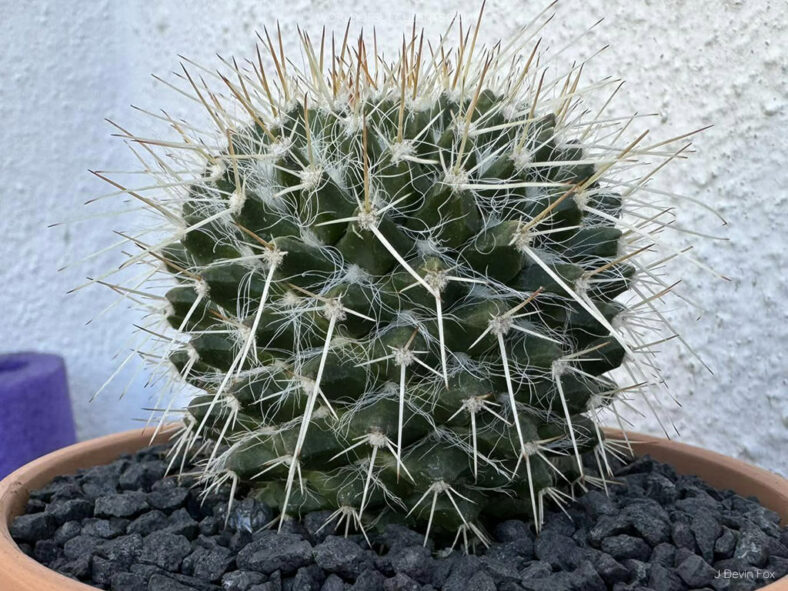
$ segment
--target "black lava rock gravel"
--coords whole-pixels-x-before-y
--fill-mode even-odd
[[[203,499],[191,482],[165,476],[167,447],[161,446],[125,456],[109,465],[58,478],[30,495],[25,514],[15,520],[10,531],[22,550],[51,569],[99,588],[114,591],[625,591],[750,591],[788,575],[788,528],[780,527],[778,516],[752,499],[712,488],[694,476],[677,476],[671,467],[646,457],[616,468],[615,484],[609,484],[609,494],[590,489],[565,509],[548,512],[540,534],[523,521],[506,521],[490,526],[491,545],[468,555],[424,546],[421,534],[400,526],[387,526],[383,533],[371,535],[372,548],[359,533],[345,538],[324,525],[328,512],[307,514],[301,523],[289,523],[282,533],[263,527],[275,517],[270,508],[250,498],[235,502],[227,516],[228,489]]]

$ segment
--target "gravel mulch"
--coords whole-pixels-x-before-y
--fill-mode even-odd
[[[671,467],[646,457],[616,468],[616,485],[610,486],[610,495],[594,489],[566,508],[568,516],[556,509],[548,514],[539,536],[526,522],[511,520],[491,526],[492,546],[469,555],[424,547],[421,534],[397,525],[373,536],[371,549],[360,534],[346,538],[322,526],[328,513],[308,513],[301,522],[290,522],[282,533],[262,528],[275,517],[269,507],[251,499],[236,503],[227,519],[227,491],[201,499],[196,489],[165,475],[165,447],[155,447],[70,476],[62,476],[30,496],[25,514],[15,520],[10,531],[22,550],[50,568],[94,586],[115,591],[593,591],[682,591],[692,589],[743,591],[758,588],[788,574],[788,528],[780,527],[778,516],[752,499],[712,488],[694,476],[677,476]]]

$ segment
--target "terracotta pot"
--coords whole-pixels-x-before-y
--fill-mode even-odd
[[[152,443],[153,429],[141,429],[95,439],[71,446],[52,453],[28,464],[10,475],[0,483],[0,591],[90,591],[96,588],[72,580],[49,569],[22,553],[11,538],[9,531],[9,523],[23,511],[29,492],[45,485],[55,476],[74,472],[78,469],[109,463],[125,452],[133,452]],[[697,475],[718,488],[729,488],[744,496],[756,495],[762,504],[778,513],[783,523],[788,522],[788,481],[775,474],[728,457],[689,445],[629,432],[629,438],[637,455],[649,454],[658,460],[671,464],[679,473]],[[788,576],[763,588],[769,591],[788,591]],[[172,427],[158,434],[153,443],[163,443],[174,432]],[[620,437],[621,432],[606,429],[609,436]]]

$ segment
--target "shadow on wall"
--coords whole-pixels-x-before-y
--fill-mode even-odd
[[[17,468],[42,455],[75,442],[75,431],[66,377],[66,371],[63,359],[56,355],[30,352],[0,355],[0,480]]]

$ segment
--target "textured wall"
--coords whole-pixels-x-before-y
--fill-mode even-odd
[[[31,4],[1,0],[0,11],[5,19],[0,47],[0,128],[5,149],[0,152],[0,234],[2,241],[0,283],[0,351],[36,349],[62,353],[67,358],[79,435],[84,438],[132,426],[147,415],[141,408],[153,403],[154,388],[145,390],[144,377],[128,373],[91,404],[89,398],[116,367],[138,314],[121,303],[104,312],[116,299],[98,288],[67,296],[65,292],[119,260],[105,255],[79,264],[80,259],[113,241],[111,230],[125,228],[129,221],[103,218],[48,229],[46,225],[91,214],[81,203],[107,190],[87,169],[133,169],[134,159],[102,119],[107,116],[140,132],[148,124],[129,104],[187,116],[196,110],[148,75],[177,69],[179,52],[211,66],[216,54],[250,56],[257,31],[279,19],[284,33],[294,40],[296,22],[317,34],[321,25],[341,29],[348,15],[368,31],[376,25],[381,46],[398,44],[416,9],[428,33],[438,33],[457,8],[469,21],[475,18],[476,1],[380,2],[373,0],[289,0],[174,3],[43,1]],[[680,214],[681,224],[728,237],[728,242],[701,241],[695,252],[732,280],[723,282],[683,262],[672,269],[683,278],[682,287],[706,312],[674,306],[665,311],[714,372],[713,376],[677,345],[666,344],[661,352],[670,388],[682,407],[665,401],[659,415],[678,429],[681,440],[715,449],[788,474],[788,361],[783,350],[788,342],[788,285],[786,277],[788,152],[788,40],[780,30],[788,20],[788,5],[782,1],[718,0],[713,9],[703,0],[563,0],[545,36],[554,47],[566,45],[602,16],[605,20],[565,52],[566,60],[582,59],[609,42],[610,47],[585,69],[590,80],[614,73],[627,79],[614,107],[615,114],[658,113],[650,122],[656,138],[715,124],[694,142],[698,153],[659,176],[659,187],[693,196],[715,207],[730,222],[727,228],[696,207]],[[537,13],[546,3],[490,0],[483,38],[502,37]],[[635,428],[659,434],[655,419],[632,413]],[[128,392],[120,403],[117,398],[128,382]]]

